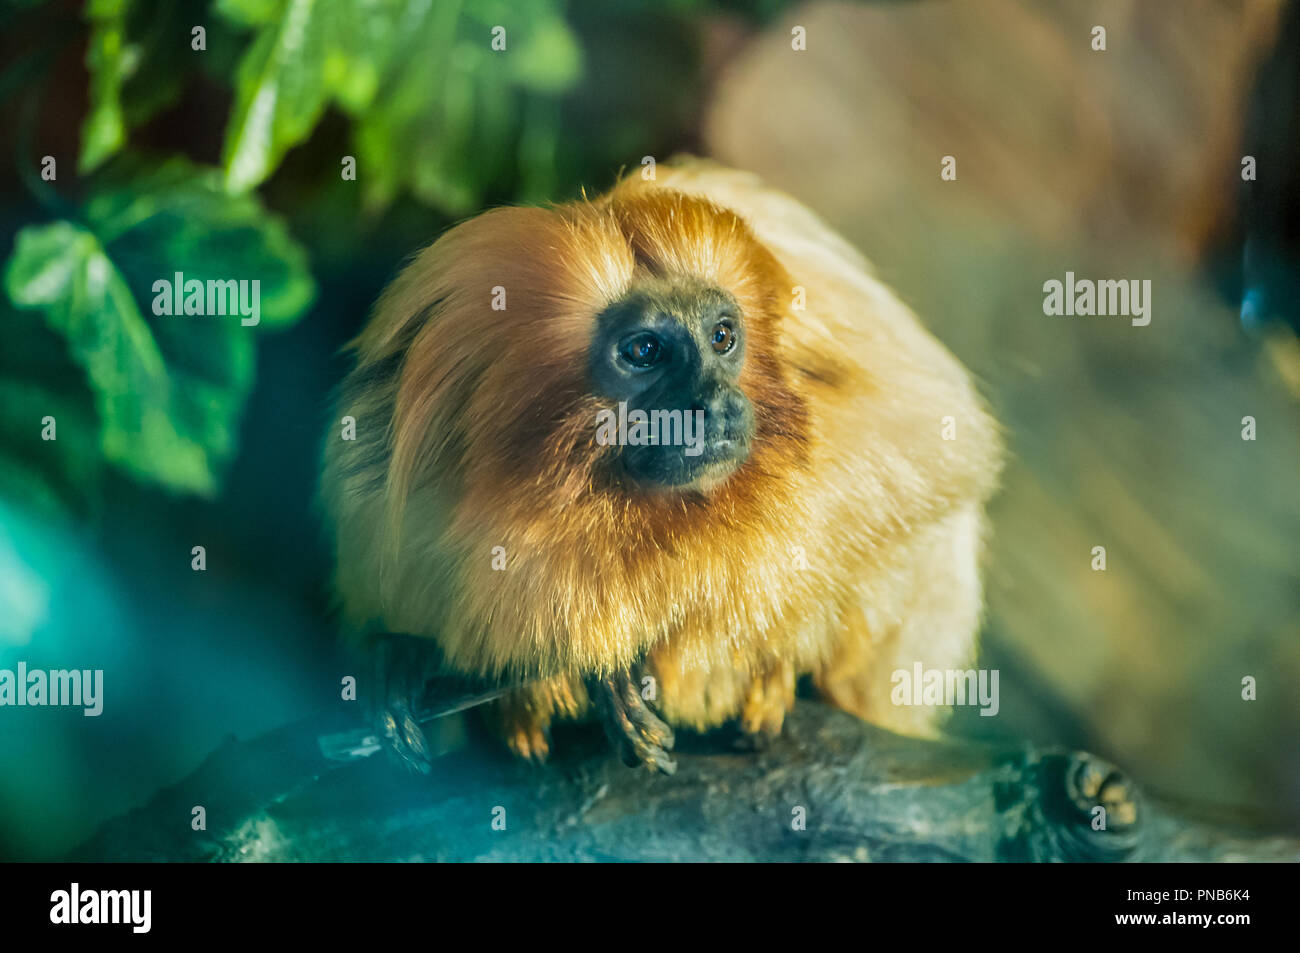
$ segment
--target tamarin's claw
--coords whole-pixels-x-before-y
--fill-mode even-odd
[[[678,765],[668,755],[675,741],[672,728],[655,715],[643,699],[638,688],[640,681],[634,669],[594,679],[589,691],[594,701],[608,737],[625,764],[633,767],[644,764],[664,774],[674,774]]]

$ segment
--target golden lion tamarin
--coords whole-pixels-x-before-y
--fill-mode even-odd
[[[380,707],[390,742],[414,761],[425,754],[411,714],[433,658],[440,669],[518,685],[492,705],[508,745],[524,757],[545,758],[553,719],[580,717],[594,705],[625,761],[671,771],[672,724],[703,730],[733,720],[754,736],[779,732],[803,673],[833,705],[903,733],[929,733],[939,709],[891,705],[891,674],[899,669],[964,669],[972,660],[982,603],[979,570],[984,504],[994,486],[1001,454],[997,432],[963,368],[871,273],[862,257],[804,207],[746,174],[690,160],[658,171],[657,181],[628,178],[601,197],[548,208],[497,207],[455,227],[414,259],[384,292],[368,325],[349,347],[357,363],[342,385],[337,413],[355,418],[355,440],[328,439],[322,493],[336,544],[336,585],[346,629],[379,659]],[[673,410],[694,435],[651,442],[597,434],[602,421],[667,420]],[[431,652],[393,651],[375,633],[404,633]]]

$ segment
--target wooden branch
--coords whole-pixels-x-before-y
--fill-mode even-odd
[[[1299,860],[1300,841],[1259,837],[1183,817],[1135,793],[1118,772],[1091,756],[954,741],[931,742],[897,737],[816,703],[800,701],[782,737],[762,752],[736,751],[723,733],[679,740],[679,773],[671,778],[625,768],[608,754],[598,731],[587,725],[556,733],[560,757],[541,768],[511,760],[485,739],[465,738],[457,718],[436,722],[435,747],[458,749],[436,760],[430,776],[413,776],[381,756],[338,767],[320,756],[319,737],[350,727],[339,715],[314,718],[246,742],[228,741],[186,780],[159,793],[146,807],[106,824],[72,859],[91,860],[421,861],[930,860]],[[206,807],[207,830],[190,830],[193,807]],[[1092,830],[1096,804],[1106,806],[1106,830]]]

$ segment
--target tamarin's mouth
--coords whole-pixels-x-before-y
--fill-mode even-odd
[[[687,454],[684,447],[677,446],[659,447],[624,447],[619,455],[624,472],[634,481],[643,486],[677,490],[699,489],[718,484],[729,477],[743,465],[750,455],[750,440],[728,436],[706,441],[696,454]]]

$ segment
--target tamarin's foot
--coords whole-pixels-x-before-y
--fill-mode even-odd
[[[593,679],[589,691],[609,739],[626,765],[634,767],[642,763],[664,774],[673,774],[678,766],[668,755],[675,741],[673,730],[653,713],[640,694],[639,669],[634,669]]]
[[[755,747],[761,748],[780,735],[786,713],[793,707],[795,698],[795,681],[793,668],[784,663],[776,663],[768,672],[754,678],[746,692],[740,718],[740,728],[751,740]]]
[[[550,718],[538,717],[531,713],[508,710],[500,714],[500,730],[507,746],[516,757],[539,764],[547,760],[550,750]]]
[[[564,675],[534,682],[504,696],[491,707],[488,717],[513,753],[526,760],[540,763],[548,758],[550,747],[550,727],[552,720],[558,717],[569,719],[579,717],[588,707],[588,698],[581,680]]]

